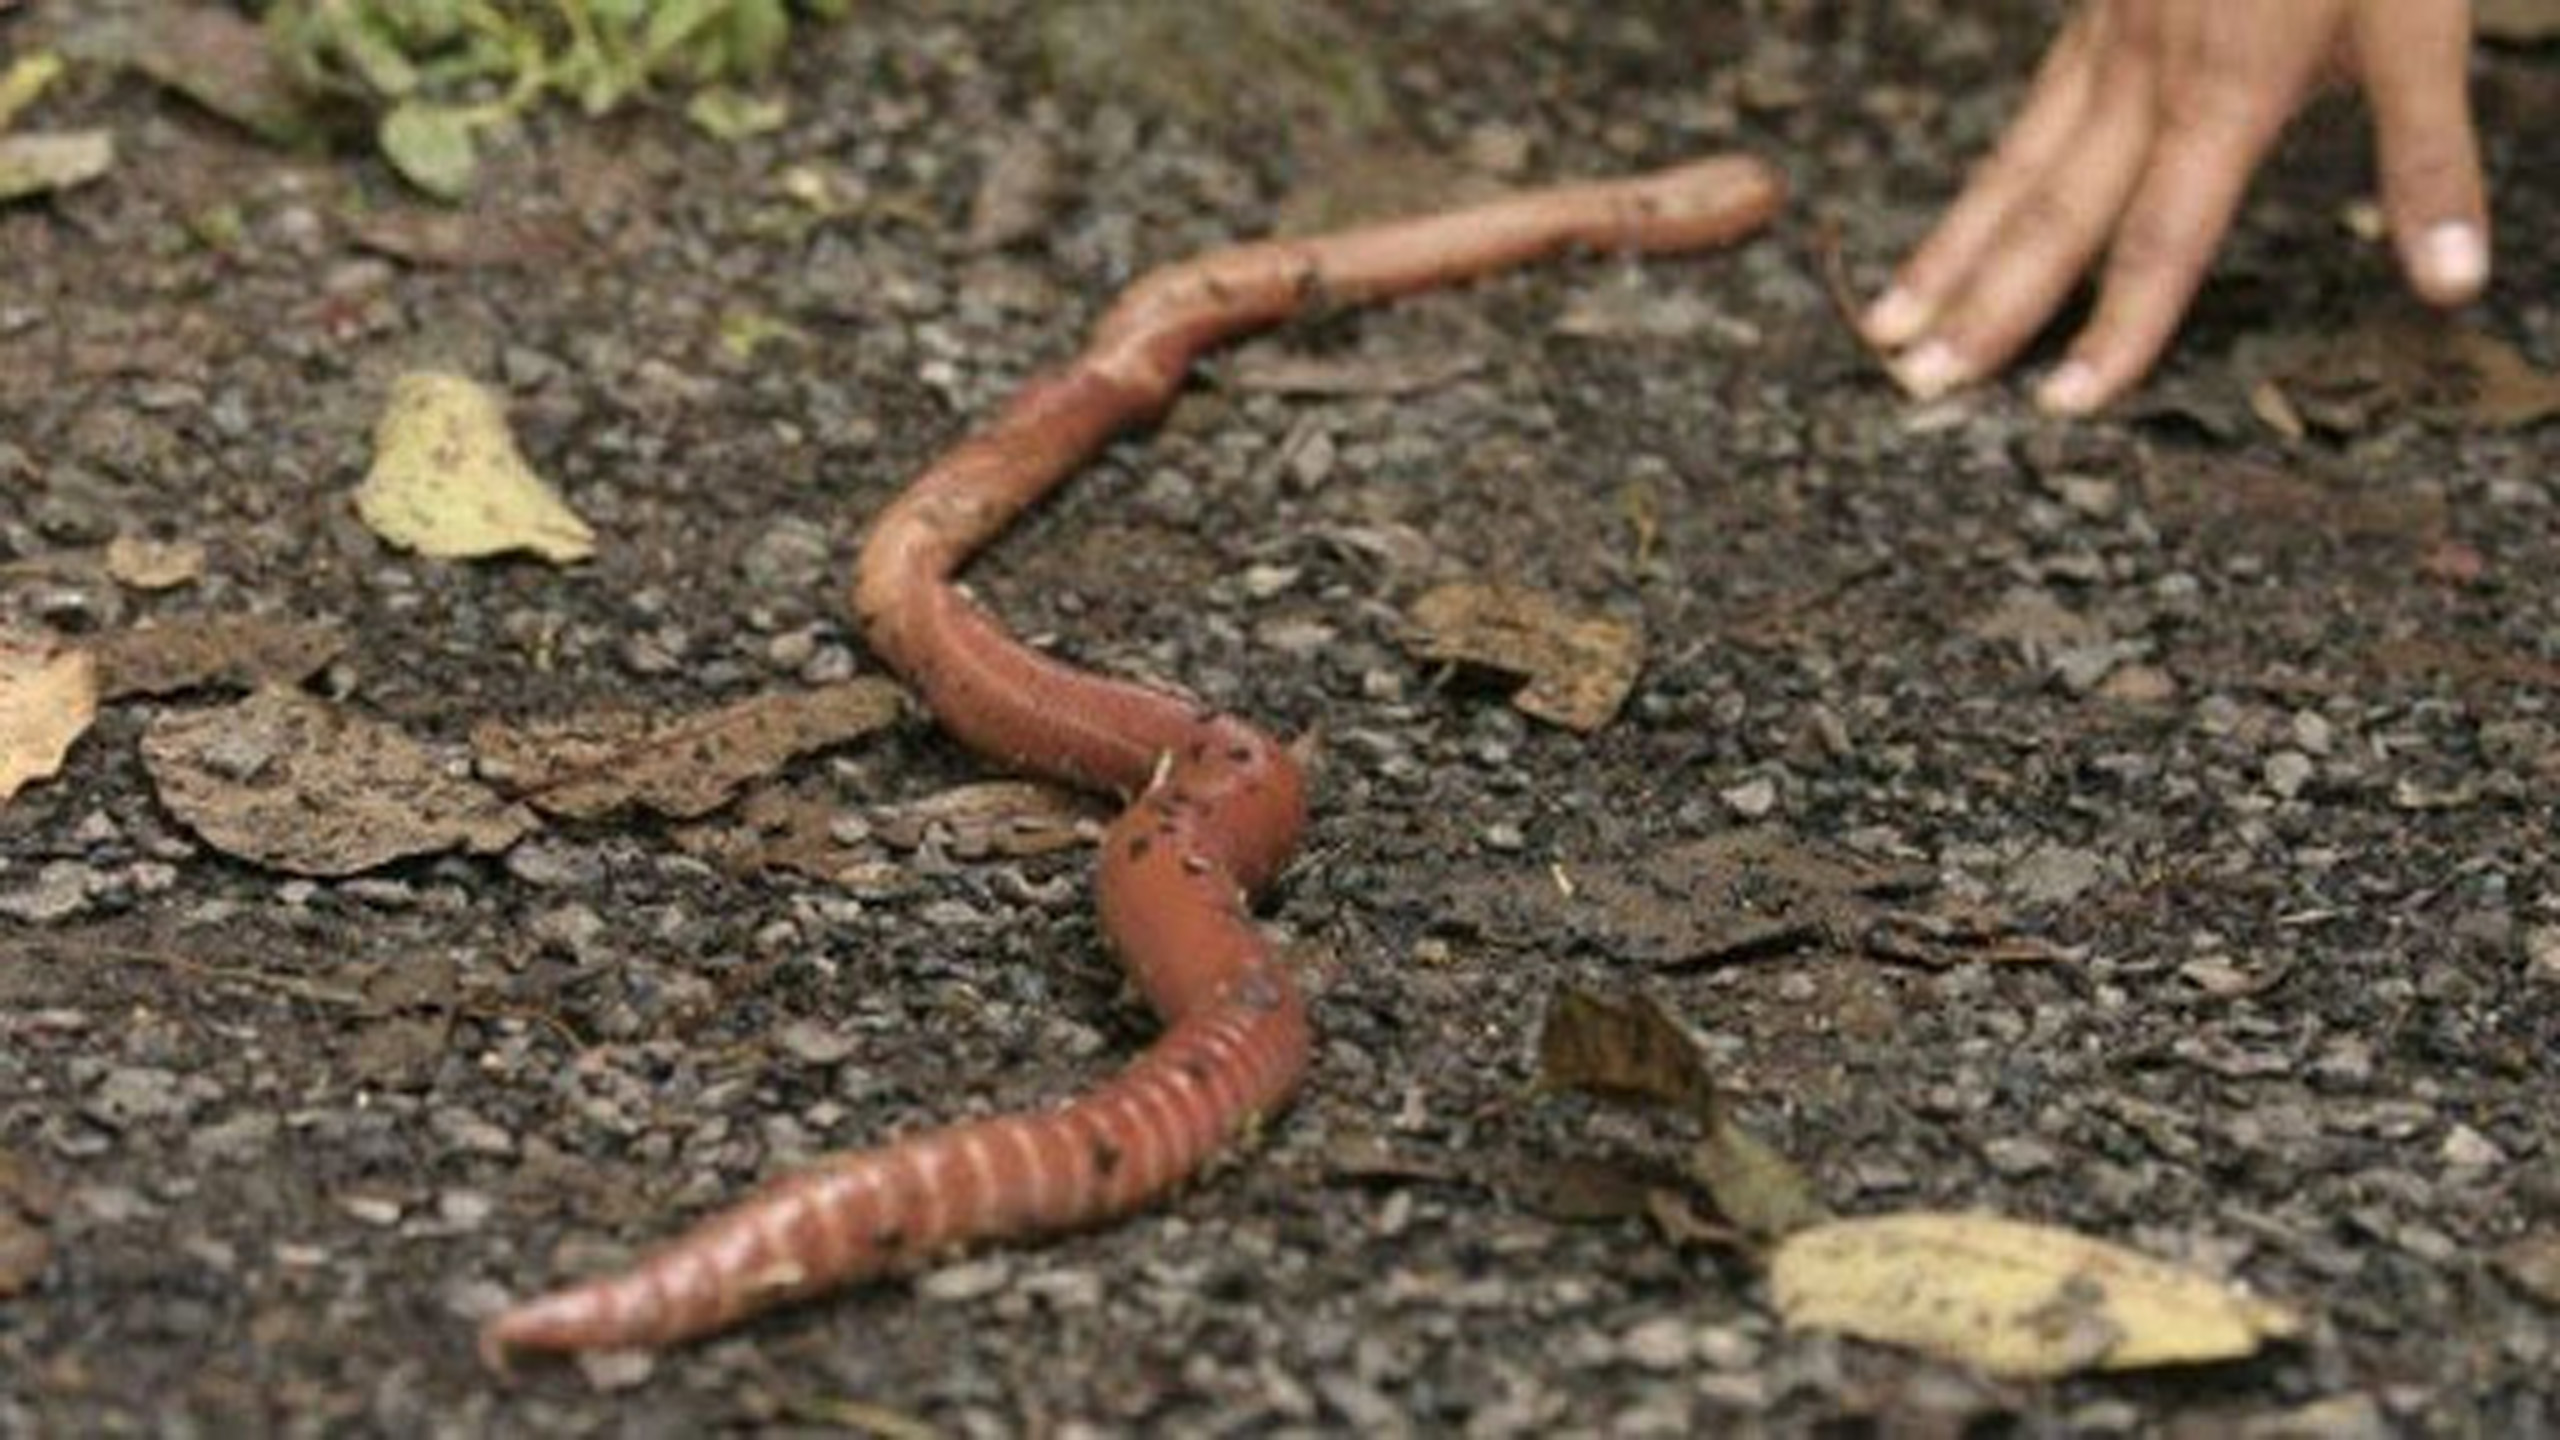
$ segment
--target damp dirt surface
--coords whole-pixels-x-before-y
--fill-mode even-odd
[[[472,1329],[503,1298],[608,1266],[797,1159],[949,1118],[1041,1104],[1105,1075],[1155,1028],[1098,942],[1081,852],[892,843],[865,819],[989,773],[918,717],[770,776],[852,858],[831,882],[752,864],[646,815],[547,823],[502,855],[409,859],[348,879],[298,879],[216,851],[162,809],[139,744],[157,717],[234,698],[211,690],[110,703],[65,770],[0,811],[0,1313],[0,1433],[111,1433],[1680,1433],[2536,1435],[2560,1426],[2560,873],[2550,855],[2560,756],[2560,425],[2498,429],[2438,395],[2305,407],[2371,376],[2252,386],[2253,343],[2350,331],[2397,293],[2384,250],[2353,224],[2366,170],[2360,117],[2324,106],[2271,165],[2160,381],[2111,419],[2047,423],[2008,385],[1924,410],[1900,402],[1835,319],[1815,258],[1831,225],[1862,281],[1917,236],[2011,105],[2052,17],[2021,5],[1434,4],[1259,6],[1224,40],[1129,29],[1125,7],[876,3],[794,47],[783,129],[731,145],[688,129],[672,102],[593,122],[550,111],[498,148],[470,207],[427,210],[362,155],[279,153],[138,79],[76,78],[40,114],[117,132],[107,180],[0,212],[0,597],[10,621],[83,637],[199,614],[329,621],[348,643],[308,688],[431,744],[610,704],[674,713],[877,671],[841,601],[864,519],[1147,267],[1232,238],[1496,184],[1624,170],[1738,146],[1783,166],[1797,198],[1770,235],[1710,258],[1582,257],[1384,309],[1323,316],[1213,360],[1156,432],[1120,443],[972,567],[972,587],[1024,634],[1097,669],[1176,682],[1320,751],[1311,836],[1266,908],[1313,990],[1318,1054],[1302,1098],[1168,1205],[1093,1233],[977,1252],[668,1353],[483,1370]],[[1752,1255],[1625,1214],[1585,1218],[1524,1177],[1674,1152],[1681,1126],[1535,1088],[1537,1021],[1563,987],[1650,991],[1701,1036],[1730,1110],[1843,1213],[1984,1208],[2126,1243],[2299,1307],[2304,1335],[2228,1364],[2027,1384],[1779,1323]],[[599,534],[592,562],[426,562],[375,541],[349,507],[392,377],[430,366],[501,386],[525,451]],[[1490,578],[1642,627],[1642,672],[1614,721],[1584,736],[1524,718],[1495,677],[1413,659],[1404,611],[1435,584]],[[2477,69],[2504,244],[2478,326],[2546,366],[2560,361],[2560,57],[2492,49]],[[165,592],[123,589],[83,558],[121,532],[204,543],[204,578]],[[12,46],[52,23],[41,5],[0,17]]]

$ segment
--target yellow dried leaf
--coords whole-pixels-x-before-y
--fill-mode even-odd
[[[31,642],[0,635],[0,803],[12,798],[26,784],[56,775],[70,748],[94,719],[97,698],[94,661],[86,651],[61,649],[40,641]]]
[[[2299,1334],[2301,1318],[2282,1306],[2246,1295],[2220,1281],[2069,1231],[1977,1213],[1910,1213],[1836,1222],[1797,1232],[1778,1247],[1770,1275],[1776,1304],[1790,1328],[1837,1331],[1875,1342],[1905,1346],[2011,1378],[2052,1377],[2090,1368],[2120,1370],[2234,1359],[2254,1353],[2263,1341]]]
[[[532,470],[517,448],[496,394],[465,377],[435,372],[411,372],[398,378],[377,430],[374,462],[354,501],[365,524],[391,543],[439,558],[473,558],[526,549],[554,563],[574,563],[592,555],[595,535]]]
[[[95,129],[54,133],[34,133],[0,136],[0,202],[71,189],[102,177],[115,162],[114,136],[109,130]]]

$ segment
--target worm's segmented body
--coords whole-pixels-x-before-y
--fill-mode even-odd
[[[1137,1061],[1098,1089],[1050,1110],[971,1122],[819,1161],[705,1220],[629,1269],[517,1304],[483,1326],[482,1353],[495,1366],[511,1351],[665,1345],[720,1329],[766,1307],[917,1262],[965,1242],[1052,1233],[1129,1212],[1170,1190],[1294,1092],[1306,1069],[1311,1037],[1299,988],[1249,916],[1249,904],[1293,852],[1306,817],[1302,775],[1289,751],[1249,724],[1173,695],[1074,669],[1022,645],[955,586],[965,560],[1114,436],[1158,416],[1203,348],[1320,305],[1358,303],[1476,277],[1570,249],[1668,251],[1718,245],[1754,230],[1777,210],[1783,186],[1764,165],[1721,158],[1630,179],[1524,192],[1456,211],[1315,237],[1235,246],[1151,272],[1122,295],[1068,366],[1027,383],[993,422],[946,453],[881,514],[865,545],[853,601],[867,641],[963,743],[1010,768],[1135,797],[1105,837],[1097,890],[1105,932],[1168,1029]]]

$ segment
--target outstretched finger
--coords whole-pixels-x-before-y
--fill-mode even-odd
[[[2488,278],[2489,250],[2485,194],[2467,86],[2471,7],[2462,0],[2395,0],[2358,7],[2352,41],[2373,112],[2384,205],[2401,262],[2418,294],[2435,305],[2458,304],[2477,296]]]
[[[2068,358],[2038,387],[2037,402],[2047,409],[2072,415],[2094,410],[2140,379],[2157,359],[2197,291],[2244,195],[2252,171],[2272,141],[2278,124],[2253,111],[2233,106],[2192,117],[2161,135],[2126,212],[2110,254],[2095,314],[2071,348]]]
[[[1868,343],[1886,350],[1910,343],[1929,327],[2016,206],[2041,183],[2081,125],[2093,89],[2101,27],[2108,23],[2104,7],[2092,7],[2069,24],[2046,55],[2022,106],[1990,155],[1976,167],[1963,191],[1920,247],[1899,268],[1893,282],[1867,309],[1859,322]]]
[[[1959,292],[1945,304],[1927,337],[1894,360],[1895,374],[1908,392],[1925,399],[1984,376],[2007,363],[2054,314],[2099,253],[2144,172],[2155,120],[2146,77],[2136,73],[2120,77],[2121,83],[2103,82],[2092,115],[2070,144],[2071,160],[2014,207]]]

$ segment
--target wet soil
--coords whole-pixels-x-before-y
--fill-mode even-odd
[[[0,213],[0,587],[10,619],[84,634],[197,612],[329,619],[353,638],[315,688],[432,741],[615,701],[675,710],[870,671],[839,598],[863,518],[1149,265],[1298,217],[1482,183],[1612,171],[1740,145],[1784,165],[1800,199],[1777,232],[1731,255],[1640,264],[1597,255],[1260,341],[1263,358],[1467,362],[1407,393],[1273,391],[1232,358],[989,553],[971,580],[1019,629],[1094,667],[1166,678],[1323,746],[1315,828],[1269,912],[1304,958],[1323,1038],[1305,1098],[1175,1203],[1125,1224],[808,1305],[675,1354],[484,1373],[471,1328],[502,1297],[607,1264],[801,1155],[1068,1092],[1144,1043],[1151,1024],[1097,943],[1077,852],[1013,858],[880,848],[858,887],[719,867],[650,820],[555,824],[502,857],[413,860],[349,881],[294,880],[218,854],[160,809],[136,746],[153,713],[210,696],[110,706],[63,776],[0,810],[0,1199],[48,1237],[51,1261],[0,1309],[0,1431],[12,1433],[661,1433],[924,1424],[948,1432],[1777,1433],[2542,1433],[2560,1425],[2560,1313],[2506,1257],[2560,1225],[2560,875],[2549,854],[2560,767],[2560,428],[2480,430],[2397,407],[2292,439],[2254,419],[2228,357],[2252,335],[2348,327],[2393,290],[2384,253],[2339,220],[2364,183],[2356,116],[2323,110],[2270,170],[2165,374],[2132,415],[2058,426],[2003,388],[1925,411],[1901,404],[1835,322],[1808,251],[1825,220],[1869,263],[1913,239],[2014,98],[2047,19],[2028,7],[1441,4],[1337,7],[1322,66],[1242,63],[1208,95],[1158,83],[1179,55],[1068,64],[1031,4],[871,4],[794,55],[786,129],[728,147],[663,112],[539,120],[493,159],[464,265],[383,253],[414,205],[372,161],[278,154],[136,81],[80,80],[50,113],[115,127],[122,158],[107,183]],[[1540,1209],[1504,1173],[1667,1143],[1665,1130],[1532,1089],[1535,1022],[1561,985],[1649,988],[1707,1037],[1735,1111],[1843,1212],[1980,1207],[2071,1226],[2241,1280],[2315,1317],[2304,1339],[2222,1367],[2025,1385],[1778,1325],[1748,1257]],[[348,508],[390,376],[430,364],[502,384],[527,451],[603,537],[590,565],[428,563],[382,547]],[[1989,913],[2041,958],[1910,955],[1832,923],[1726,953],[1662,883],[1650,919],[1588,925],[1528,897],[1671,852],[1715,856],[1750,841],[1920,875],[1919,911]],[[1401,609],[1434,582],[1501,577],[1643,624],[1647,664],[1618,720],[1587,738],[1526,721],[1493,686],[1409,658]],[[2560,68],[2547,49],[2481,60],[2503,249],[2481,325],[2548,365],[2560,360]],[[983,775],[920,718],[777,781],[854,815]],[[59,559],[127,531],[204,541],[205,580],[146,596]],[[970,220],[1004,165],[1032,223]],[[844,199],[826,216],[785,193],[797,165]]]

